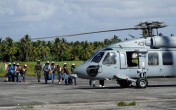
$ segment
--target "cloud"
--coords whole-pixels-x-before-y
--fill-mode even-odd
[[[49,19],[51,17],[53,17],[56,12],[57,8],[53,3],[48,4],[47,2],[43,2],[40,0],[41,1],[37,0],[17,0],[17,6],[18,10],[16,10],[20,13],[20,17],[19,15],[16,20],[22,21],[26,21],[28,22],[35,21],[33,22],[37,21]]]
[[[97,19],[98,18],[112,18],[112,17],[116,19],[122,18],[122,19],[126,18],[125,19],[144,17],[153,17],[162,16],[160,17],[167,16],[172,16],[175,12],[175,6],[173,6],[173,2],[172,0],[169,2],[170,1],[164,2],[160,2],[157,0],[150,0],[143,2],[145,1],[135,0],[128,0],[121,2],[118,0],[111,2],[113,0],[109,0],[111,1],[109,3],[105,2],[105,3],[100,2],[100,3],[91,7],[92,6],[86,6],[91,8],[87,9],[87,10],[89,13],[90,14]],[[102,5],[104,6],[100,7],[102,3]],[[174,3],[176,3],[175,1]],[[168,6],[165,6],[166,5]]]
[[[27,34],[31,35],[33,37],[48,36],[52,36],[64,34],[68,34],[93,31],[117,28],[131,27],[142,21],[154,20],[158,20],[163,21],[167,23],[174,24],[176,17],[175,12],[176,14],[176,1],[174,0],[161,1],[159,0],[127,0],[123,1],[119,0],[0,0],[0,15],[1,19],[0,21],[1,25],[0,26],[1,36],[8,36],[17,37],[19,38]],[[104,37],[100,38],[103,39]]]

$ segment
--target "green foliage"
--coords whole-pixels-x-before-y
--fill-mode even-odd
[[[118,102],[117,105],[118,106],[136,106],[136,102],[129,102],[129,103],[121,101],[122,102]]]
[[[90,42],[86,41],[78,42],[80,41],[72,42],[67,42],[66,39],[62,38],[57,38],[53,41],[46,41],[42,40],[32,41],[29,35],[26,35],[22,38],[21,38],[19,42],[14,42],[12,38],[8,37],[3,40],[0,43],[0,52],[1,50],[0,57],[5,61],[11,62],[16,61],[35,61],[39,59],[42,61],[51,60],[64,61],[68,60],[66,61],[82,60],[82,61],[86,60],[97,50],[111,44],[116,43],[122,41],[116,36],[114,36],[110,39],[106,39],[103,41],[98,41]]]
[[[2,63],[0,63],[0,77],[4,77],[5,75],[4,64]]]
[[[136,106],[136,102],[131,102],[127,104],[129,105],[127,106]]]

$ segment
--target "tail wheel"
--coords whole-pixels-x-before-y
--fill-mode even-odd
[[[148,85],[148,80],[145,78],[139,78],[138,80],[137,78],[136,86],[139,88],[146,88]]]
[[[128,88],[131,84],[131,82],[126,80],[118,80],[118,85],[119,83],[120,87],[124,88]]]

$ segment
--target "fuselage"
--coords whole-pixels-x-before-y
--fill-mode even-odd
[[[107,47],[96,52],[86,61],[78,67],[75,69],[75,73],[81,78],[88,79],[98,79],[96,80],[103,79],[113,79],[118,78],[123,79],[132,78],[136,78],[140,77],[141,74],[149,78],[150,77],[175,77],[176,75],[176,36],[168,36],[170,37],[162,36],[153,36],[155,37],[142,38],[130,40],[113,44]]]

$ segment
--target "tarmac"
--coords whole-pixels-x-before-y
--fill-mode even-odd
[[[0,78],[0,110],[152,110],[171,110],[176,109],[176,78],[165,78],[149,79],[149,86],[145,89],[137,89],[136,87],[124,88],[120,88],[116,81],[114,80],[105,81],[105,87],[99,87],[99,81],[96,82],[96,87],[89,87],[89,80],[77,78],[77,85],[69,85],[59,84],[56,79],[53,85],[49,80],[48,84],[44,84],[44,79],[39,84],[34,76],[26,79],[26,82],[4,82],[4,78]],[[117,106],[121,102],[128,103],[135,102],[136,105],[130,106]]]

